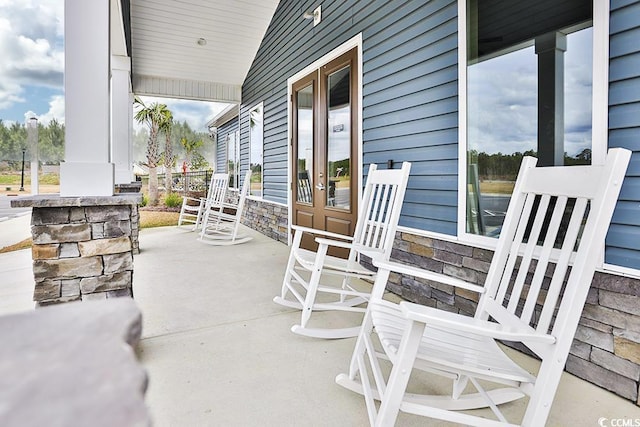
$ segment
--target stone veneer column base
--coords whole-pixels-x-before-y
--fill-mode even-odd
[[[31,227],[33,243],[32,250],[35,285],[34,298],[38,306],[81,300],[93,300],[124,296],[133,297],[133,255],[138,249],[138,203],[142,200],[139,194],[97,197],[60,197],[56,195],[45,195],[15,199],[10,203],[15,207],[32,207]]]

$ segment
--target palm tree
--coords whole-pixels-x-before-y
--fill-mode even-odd
[[[160,155],[158,139],[159,133],[164,126],[164,123],[171,114],[166,105],[154,102],[147,107],[140,98],[136,97],[134,103],[141,108],[135,115],[136,121],[147,125],[149,129],[149,138],[147,144],[146,154],[147,162],[146,166],[149,168],[149,205],[156,205],[158,200],[158,190],[157,167],[160,159]]]
[[[167,194],[171,192],[172,186],[172,172],[175,160],[175,156],[173,152],[171,137],[173,122],[173,117],[171,111],[167,110],[163,112],[163,118],[159,130],[165,135],[165,141],[163,157],[165,170],[165,190]]]

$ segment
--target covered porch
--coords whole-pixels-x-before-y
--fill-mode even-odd
[[[255,238],[247,244],[228,247],[214,247],[198,243],[192,233],[172,227],[141,230],[140,239],[141,253],[135,257],[134,298],[143,315],[142,340],[137,350],[139,359],[149,376],[146,403],[155,426],[210,425],[245,426],[354,426],[367,424],[365,405],[362,397],[335,385],[334,377],[347,369],[355,339],[333,340],[316,340],[292,334],[288,328],[299,320],[299,313],[274,304],[271,298],[279,292],[289,247],[252,230],[244,230]],[[549,418],[549,426],[596,425],[601,418],[631,420],[640,418],[640,409],[628,401],[565,372]],[[33,292],[30,250],[24,250],[0,255],[1,311],[5,313],[29,309]],[[397,425],[442,425],[441,422],[401,413]],[[506,413],[520,414],[524,409],[521,401],[506,405]],[[536,370],[537,362],[513,351],[514,356],[525,359],[528,369]],[[427,383],[435,392],[448,393],[446,384]],[[15,219],[0,225],[10,227]]]

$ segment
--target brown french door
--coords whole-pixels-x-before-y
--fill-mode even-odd
[[[292,145],[293,163],[292,172],[293,194],[293,224],[349,235],[353,235],[357,214],[359,175],[357,157],[357,50],[353,49],[292,84]],[[313,241],[309,239],[305,246],[313,248]]]

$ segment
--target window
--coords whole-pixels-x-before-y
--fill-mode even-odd
[[[466,146],[466,170],[461,171],[461,176],[466,176],[465,195],[464,230],[467,234],[498,237],[522,158],[525,154],[538,157],[538,166],[588,164],[592,161],[593,49],[593,6],[591,1],[559,2],[548,0],[525,2],[466,0]]]
[[[250,195],[258,197],[262,197],[263,191],[263,131],[263,103],[259,103],[251,109],[249,114],[250,126],[250,155],[249,164],[252,172],[251,176]]]
[[[229,188],[238,188],[239,184],[239,175],[240,171],[239,156],[239,136],[237,131],[227,134],[227,171],[229,174]]]

